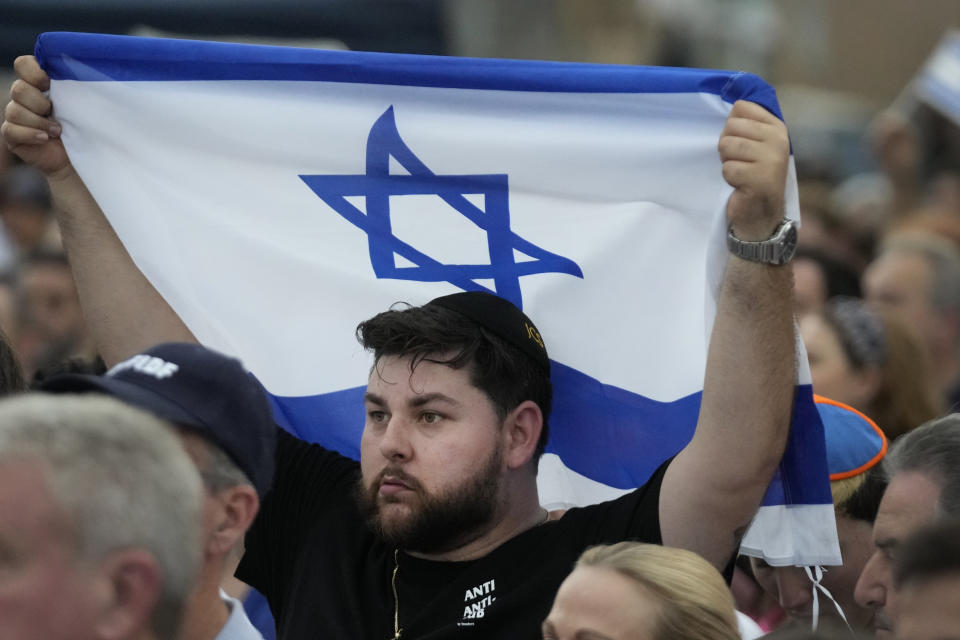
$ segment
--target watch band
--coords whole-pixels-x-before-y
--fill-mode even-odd
[[[727,241],[728,249],[736,256],[745,260],[775,265],[783,265],[790,261],[795,252],[797,243],[797,224],[793,221],[788,219],[781,222],[770,238],[762,241],[742,241],[733,234],[732,228],[728,228]]]

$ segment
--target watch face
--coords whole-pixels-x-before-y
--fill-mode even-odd
[[[780,265],[790,261],[796,251],[798,240],[798,229],[796,223],[792,221],[785,222],[785,233],[782,242],[782,252],[780,258]]]

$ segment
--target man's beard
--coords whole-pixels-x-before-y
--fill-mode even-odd
[[[398,468],[389,467],[380,473],[370,486],[365,486],[361,477],[356,489],[356,499],[370,529],[390,547],[425,553],[443,553],[460,547],[480,537],[491,528],[497,511],[497,501],[500,485],[500,473],[503,457],[502,446],[498,445],[480,471],[461,485],[437,495],[428,494],[417,481]],[[387,472],[405,483],[415,495],[408,495],[405,500],[394,500],[388,496],[381,501],[379,494],[380,482]],[[381,503],[407,504],[411,512],[404,517],[385,522],[381,512]]]

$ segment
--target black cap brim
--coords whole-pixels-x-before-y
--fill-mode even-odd
[[[202,433],[206,431],[205,425],[199,422],[196,417],[168,398],[134,384],[110,378],[77,374],[64,374],[49,379],[41,384],[40,390],[53,393],[101,393],[111,396],[172,423],[194,428]]]

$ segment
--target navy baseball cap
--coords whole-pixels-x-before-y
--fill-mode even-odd
[[[550,373],[550,362],[544,342],[538,330],[528,316],[508,300],[486,292],[470,291],[451,294],[433,299],[424,306],[437,305],[460,313],[519,349]]]
[[[261,385],[238,360],[194,343],[165,343],[153,347],[114,366],[103,376],[68,374],[53,377],[42,383],[40,390],[56,393],[73,393],[96,392],[107,394],[200,435],[222,449],[245,474],[262,497],[271,485],[274,468],[274,454],[276,443],[276,428],[269,402]]]

